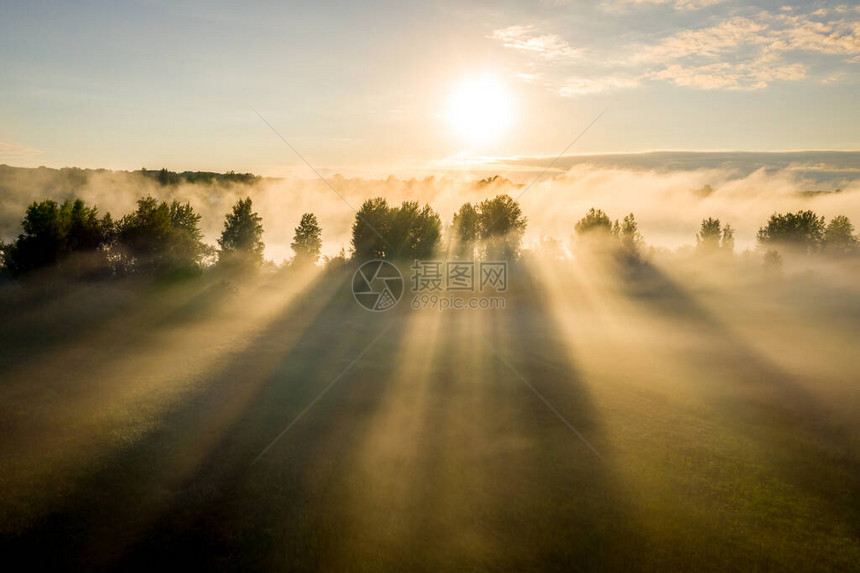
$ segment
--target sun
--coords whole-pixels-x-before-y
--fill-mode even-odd
[[[505,85],[493,76],[484,75],[466,79],[453,90],[449,99],[446,117],[449,123],[460,136],[472,143],[490,141],[498,138],[510,125],[512,118],[512,110],[511,99]]]

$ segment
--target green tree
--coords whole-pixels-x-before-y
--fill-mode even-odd
[[[322,230],[318,223],[316,216],[312,213],[304,213],[301,218],[300,223],[295,229],[295,234],[292,242],[291,247],[295,253],[295,262],[300,265],[312,264],[316,264],[319,258],[322,244],[321,237]]]
[[[360,261],[384,258],[389,254],[390,245],[386,236],[390,233],[391,221],[391,213],[385,198],[377,197],[365,201],[357,213],[352,228],[352,242],[353,256]]]
[[[232,207],[232,211],[225,216],[224,228],[218,242],[220,248],[219,261],[228,264],[238,264],[256,266],[260,266],[263,261],[264,244],[262,240],[263,229],[261,217],[254,211],[250,197],[242,198]]]
[[[828,224],[825,230],[824,237],[824,242],[826,250],[830,253],[835,254],[849,254],[857,251],[858,239],[854,234],[854,227],[849,218],[842,215],[833,218]]]
[[[478,227],[485,257],[489,259],[515,259],[519,257],[523,235],[527,225],[527,218],[523,215],[519,204],[509,196],[505,194],[481,202],[478,207]]]
[[[106,249],[112,236],[113,224],[109,214],[100,218],[96,208],[87,206],[85,202],[80,199],[59,204],[51,199],[29,205],[22,223],[23,232],[12,244],[5,246],[3,260],[6,270],[14,276],[21,276],[48,266],[59,265],[65,271],[75,275],[82,275],[94,270],[104,270],[107,266]]]
[[[794,213],[773,214],[766,225],[760,228],[757,237],[759,245],[768,246],[783,247],[807,253],[815,252],[820,249],[824,241],[825,221],[823,217],[818,217],[811,209]]]
[[[165,168],[163,168],[158,172],[157,179],[160,185],[164,186],[173,185],[177,185],[180,181],[180,177],[176,172],[169,171]]]
[[[352,229],[352,239],[353,255],[357,260],[367,260],[377,258],[403,259],[408,258],[425,258],[432,255],[441,237],[441,220],[436,212],[428,205],[421,206],[416,202],[406,201],[396,208],[389,207],[384,198],[376,198],[365,201],[356,216]]]
[[[207,250],[201,239],[202,234],[199,228],[200,215],[195,212],[189,203],[181,204],[176,200],[171,203],[159,202],[153,197],[146,197],[138,200],[137,209],[133,212],[124,216],[118,224],[117,241],[121,255],[123,269],[127,271],[164,273],[175,272],[194,272],[200,270],[200,263]]]
[[[475,256],[476,245],[480,235],[479,220],[479,212],[469,203],[465,203],[453,217],[451,229],[453,236],[452,254],[458,258],[473,259]]]
[[[405,201],[398,207],[391,210],[390,215],[391,224],[387,238],[391,248],[390,257],[396,259],[421,259],[430,257],[437,246],[441,235],[441,220],[438,214],[428,205],[420,206],[417,202]]]

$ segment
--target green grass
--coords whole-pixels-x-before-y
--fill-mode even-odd
[[[199,280],[158,290],[103,286],[103,294],[74,305],[75,291],[51,307],[63,328],[38,341],[48,322],[31,309],[3,328],[0,370],[2,542],[5,555],[26,555],[29,563],[65,568],[376,571],[499,570],[697,570],[850,570],[860,563],[857,389],[851,383],[860,361],[850,349],[857,331],[840,316],[857,310],[850,298],[837,309],[825,295],[817,313],[809,291],[710,283],[653,269],[630,278],[599,266],[546,274],[526,266],[514,268],[506,310],[438,313],[399,307],[381,315],[361,310],[351,299],[348,271],[323,276],[304,289],[298,276],[278,276],[234,289]],[[256,464],[251,461],[387,327],[387,333]],[[478,333],[601,453],[602,462],[482,340]],[[796,333],[827,332],[827,349]],[[808,370],[793,366],[804,351]]]

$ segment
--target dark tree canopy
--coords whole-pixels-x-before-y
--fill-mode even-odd
[[[318,223],[316,216],[312,213],[306,213],[302,215],[299,225],[295,229],[295,234],[291,244],[291,247],[295,253],[295,262],[298,264],[316,264],[320,256],[320,252],[322,244],[321,236],[322,230]]]
[[[762,246],[780,246],[808,253],[815,252],[820,249],[824,241],[825,221],[823,217],[818,217],[811,209],[794,213],[776,214],[772,215],[766,225],[760,228],[757,235],[758,243]]]
[[[607,214],[600,209],[590,208],[586,215],[575,224],[575,231],[578,238],[586,249],[614,254],[629,262],[639,261],[641,243],[644,241],[638,229],[638,224],[633,213],[629,213],[619,223],[618,219],[613,223]]]
[[[484,254],[489,259],[515,259],[519,257],[523,235],[527,224],[527,218],[523,215],[519,204],[508,195],[499,195],[491,199],[486,199],[478,205],[478,226]]]
[[[428,205],[421,207],[417,202],[407,201],[391,210],[391,224],[389,238],[391,249],[391,258],[398,259],[419,259],[431,257],[441,237],[441,220],[438,214]]]
[[[123,265],[126,270],[163,272],[184,271],[197,271],[207,249],[201,240],[202,235],[199,226],[200,217],[188,203],[180,204],[177,200],[171,203],[159,202],[152,196],[139,199],[135,211],[123,217],[118,224],[117,237],[118,245],[123,258]]]
[[[709,254],[720,252],[731,253],[734,248],[734,231],[731,226],[727,224],[723,227],[719,219],[710,218],[702,220],[699,233],[697,235],[697,247],[700,253]]]
[[[620,225],[616,220],[613,230],[613,234],[619,239],[622,254],[630,258],[638,258],[639,254],[639,248],[642,241],[642,237],[638,230],[638,225],[633,214],[633,212],[624,217]]]
[[[599,209],[591,208],[582,219],[575,224],[575,231],[578,236],[582,237],[592,233],[608,235],[612,232],[613,228],[612,222],[605,212]]]
[[[405,201],[398,207],[389,207],[384,198],[374,198],[364,202],[358,212],[352,227],[352,243],[355,259],[366,260],[377,258],[412,259],[429,257],[433,254],[441,237],[441,220],[437,213],[428,205],[422,207],[416,202]]]
[[[854,227],[849,218],[842,215],[833,218],[828,224],[825,230],[824,237],[825,248],[829,253],[836,254],[848,254],[856,252],[858,245],[858,239],[854,234]]]
[[[76,275],[90,270],[107,268],[107,259],[105,250],[111,238],[114,227],[109,214],[100,218],[96,208],[87,206],[85,202],[80,199],[59,204],[51,199],[29,205],[22,223],[23,232],[12,244],[4,246],[3,262],[7,271],[14,276],[24,275],[32,271],[57,264]]]
[[[386,200],[380,197],[365,200],[357,213],[352,228],[352,246],[355,258],[359,260],[367,260],[385,258],[389,252],[390,246],[386,236],[390,233],[391,223],[390,210]]]
[[[697,247],[702,251],[715,251],[719,248],[722,235],[722,227],[719,219],[709,218],[703,220],[701,224],[699,233],[697,235]]]
[[[232,211],[225,216],[224,228],[218,242],[220,248],[219,261],[226,263],[233,263],[240,262],[259,266],[263,260],[264,244],[262,240],[263,229],[261,217],[253,211],[251,198],[247,197],[245,199],[241,199],[233,206]]]
[[[479,213],[471,203],[466,203],[454,214],[452,222],[451,229],[452,237],[451,254],[457,258],[474,259],[476,244],[480,236],[479,219]]]

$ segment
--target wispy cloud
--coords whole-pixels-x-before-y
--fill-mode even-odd
[[[529,61],[529,68],[519,75],[525,81],[541,85],[563,96],[591,94],[611,90],[637,87],[648,81],[666,81],[678,86],[709,90],[760,90],[777,81],[797,81],[808,79],[831,84],[846,80],[853,64],[860,63],[860,22],[856,15],[859,11],[842,6],[837,6],[800,14],[795,7],[774,12],[763,11],[753,16],[728,16],[707,27],[680,30],[652,37],[649,41],[640,41],[600,51],[587,46],[571,51],[578,56],[575,67],[563,65],[561,54],[571,53],[570,45],[556,34],[539,30],[532,26],[515,26],[495,31],[490,37],[522,53],[533,51],[543,57]],[[711,0],[676,0],[675,5],[701,6],[716,3]],[[634,3],[667,3],[671,0],[621,0]]]
[[[542,34],[536,31],[533,26],[511,26],[503,29],[495,30],[489,37],[495,40],[501,41],[505,47],[533,54],[547,61],[566,59],[579,56],[579,51],[575,49],[566,41],[556,34]]]
[[[610,10],[616,10],[620,7],[634,5],[638,6],[655,5],[662,5],[671,4],[677,10],[696,10],[722,3],[725,0],[613,0],[603,5]]]

